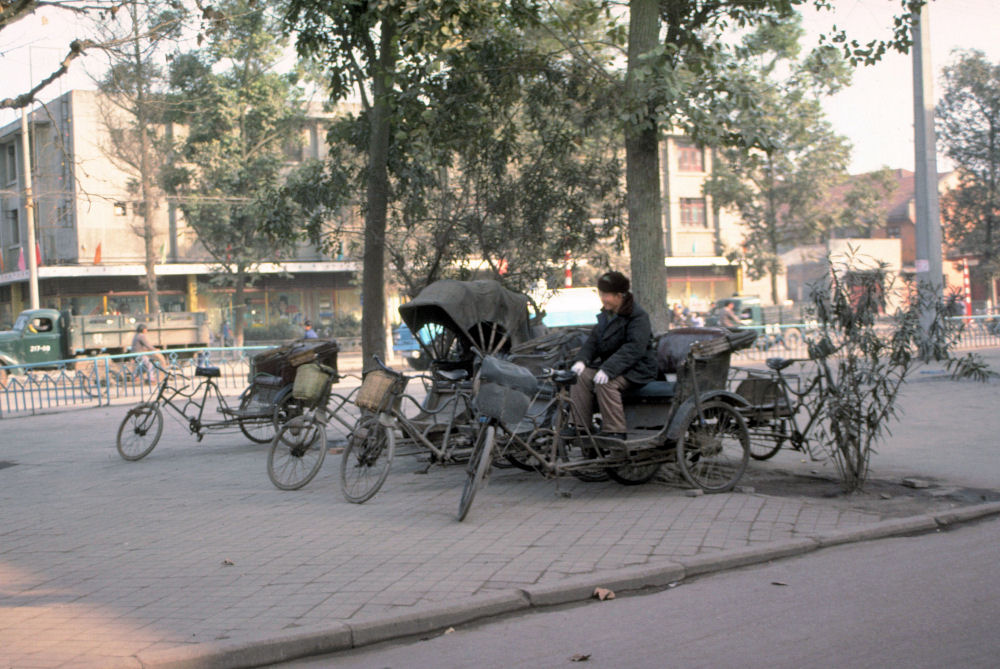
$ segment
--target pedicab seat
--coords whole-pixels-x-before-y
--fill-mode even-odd
[[[659,336],[656,343],[658,370],[658,379],[641,386],[629,388],[623,395],[623,403],[628,404],[661,404],[672,400],[677,391],[677,374],[683,367],[692,345],[726,336],[727,330],[721,328],[703,327],[690,327],[673,329]],[[728,371],[729,357],[727,352],[718,360],[718,364],[712,365],[714,373],[716,367],[723,367],[722,378],[724,387],[725,376]],[[704,389],[715,387],[718,374],[712,373],[705,381]],[[701,375],[698,386],[702,386]],[[703,374],[700,367],[699,374]]]

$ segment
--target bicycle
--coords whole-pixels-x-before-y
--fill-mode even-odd
[[[308,484],[320,470],[327,453],[327,438],[326,427],[332,418],[350,431],[354,424],[343,419],[340,414],[351,401],[358,388],[345,395],[332,394],[332,386],[342,378],[335,369],[322,364],[299,366],[296,375],[291,396],[305,405],[304,413],[290,419],[279,428],[272,440],[268,455],[267,470],[271,482],[280,490],[296,490]],[[331,400],[335,400],[337,404],[332,408],[328,407]]]
[[[762,461],[774,457],[787,440],[792,449],[806,453],[814,462],[823,459],[812,452],[809,436],[823,412],[827,396],[826,390],[828,370],[815,358],[787,358],[773,357],[764,361],[768,369],[734,368],[735,393],[745,398],[749,404],[739,410],[747,424],[750,436],[750,457]],[[786,375],[785,370],[794,365],[802,365],[814,363],[818,368],[805,385],[801,374]],[[804,414],[804,426],[800,421]]]
[[[473,445],[476,430],[472,424],[471,389],[465,385],[468,375],[464,369],[444,370],[435,368],[426,373],[406,375],[387,366],[375,355],[376,368],[366,373],[354,402],[363,411],[351,433],[340,461],[340,476],[342,493],[348,502],[364,503],[376,494],[387,478],[397,447],[411,447],[407,454],[429,453],[428,471],[433,464],[445,464],[464,459]],[[408,383],[417,378],[425,383],[426,396],[422,403],[404,392]],[[418,412],[411,418],[404,409],[411,404]]]
[[[196,367],[195,374],[200,380],[194,387],[190,386],[192,379],[175,369],[166,369],[154,360],[150,362],[161,376],[151,399],[140,403],[129,410],[119,427],[116,439],[117,450],[124,460],[137,461],[148,455],[156,447],[163,430],[162,406],[170,407],[178,416],[186,421],[188,429],[200,443],[206,431],[238,427],[250,439],[259,443],[267,443],[283,418],[280,403],[276,405],[266,400],[278,395],[280,388],[268,383],[266,376],[257,377],[240,397],[239,409],[230,408],[215,379],[221,375],[218,367]],[[219,412],[227,417],[220,420],[204,420],[205,409],[211,396],[216,401]],[[175,380],[179,380],[180,384],[172,385]]]

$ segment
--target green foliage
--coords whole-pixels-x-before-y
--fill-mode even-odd
[[[1000,64],[992,64],[980,51],[965,51],[958,54],[955,62],[945,67],[943,72],[944,86],[937,110],[937,132],[945,152],[958,166],[960,177],[959,187],[947,193],[942,199],[941,205],[947,241],[964,254],[980,257],[980,268],[992,277],[1000,273]]]
[[[880,440],[889,433],[891,421],[898,418],[896,402],[900,391],[909,374],[920,361],[944,361],[957,377],[984,380],[993,374],[978,356],[955,357],[951,350],[959,335],[959,324],[948,320],[949,306],[940,299],[938,291],[928,284],[899,283],[888,271],[885,263],[862,258],[852,251],[840,262],[831,261],[827,278],[812,287],[811,298],[819,330],[808,336],[809,356],[817,361],[815,373],[822,377],[823,392],[811,398],[810,413],[818,412],[817,437],[837,467],[845,491],[860,490],[868,476],[870,458]],[[895,293],[902,306],[888,318],[884,315],[888,296]]]
[[[831,186],[843,177],[849,157],[847,140],[835,134],[824,116],[817,93],[834,91],[849,78],[843,62],[831,60],[827,49],[804,60],[793,59],[798,55],[797,43],[802,31],[797,20],[769,23],[750,34],[736,51],[749,59],[737,70],[732,70],[732,83],[756,104],[729,117],[730,129],[743,139],[720,149],[718,162],[704,189],[718,207],[737,211],[746,229],[741,249],[730,254],[745,264],[752,279],[771,275],[773,301],[778,302],[776,277],[782,272],[780,253],[798,244],[815,240],[828,223],[824,200]],[[774,73],[787,68],[789,75],[779,80]],[[767,51],[770,43],[778,45],[778,52]]]
[[[394,75],[390,145],[388,149],[389,188],[385,255],[396,279],[411,295],[438,278],[492,275],[515,288],[526,288],[545,275],[570,252],[576,259],[591,254],[600,233],[614,230],[621,217],[620,166],[615,154],[614,89],[603,79],[594,80],[592,66],[567,58],[554,35],[573,29],[579,39],[600,38],[608,23],[590,2],[567,5],[568,11],[529,22],[530,13],[516,3],[470,3],[448,22],[430,13],[421,19],[450,35],[435,53],[417,52],[417,44],[400,44],[402,56]],[[352,193],[364,193],[368,176],[366,155],[371,146],[372,110],[364,99],[361,113],[335,124],[329,135],[331,157],[310,182],[319,188],[298,188],[294,197],[307,221],[306,236],[333,246],[351,242],[344,225],[332,221]],[[344,26],[340,32],[301,35],[299,45],[329,53],[337,45],[364,42]],[[339,51],[328,56],[338,64],[332,93],[338,94],[357,70],[346,70]],[[288,236],[295,229],[272,226],[273,235]],[[363,25],[373,17],[357,17]],[[592,223],[599,216],[605,228]]]
[[[824,202],[823,206],[827,211],[827,220],[823,226],[839,238],[857,237],[869,238],[874,229],[882,226],[886,219],[890,199],[896,188],[896,182],[890,169],[884,168],[877,171],[848,178],[847,182],[841,186],[842,199],[831,198]]]
[[[301,100],[288,75],[275,74],[271,69],[280,53],[280,42],[276,41],[274,20],[254,2],[232,0],[219,6],[227,19],[218,24],[204,50],[178,55],[171,64],[172,119],[184,128],[175,145],[177,160],[164,178],[169,192],[175,195],[189,225],[194,229],[202,246],[214,257],[222,273],[241,274],[248,272],[261,260],[279,258],[283,249],[257,232],[261,222],[272,216],[281,203],[275,201],[281,185],[286,148],[293,146],[302,122]]]
[[[244,341],[274,341],[296,339],[300,338],[303,333],[303,328],[286,320],[282,320],[266,326],[264,325],[254,325],[244,329]]]

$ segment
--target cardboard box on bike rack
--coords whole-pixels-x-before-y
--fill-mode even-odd
[[[496,419],[506,425],[515,425],[523,419],[538,388],[538,381],[530,370],[510,362],[487,356],[483,361],[480,369],[478,390],[475,399],[475,405],[480,414]]]

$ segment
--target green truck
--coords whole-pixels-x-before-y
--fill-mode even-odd
[[[775,346],[783,346],[787,348],[797,348],[801,346],[806,332],[816,327],[815,322],[807,318],[799,306],[763,306],[758,296],[744,295],[718,299],[706,319],[706,325],[718,325],[720,321],[719,316],[728,303],[734,303],[734,312],[740,320],[742,327],[756,329],[758,333],[757,345],[764,348]]]
[[[167,312],[156,315],[72,315],[68,310],[36,309],[23,311],[17,318],[12,330],[0,332],[0,366],[36,363],[47,363],[100,354],[116,354],[128,351],[138,324],[145,323],[148,328],[147,336],[151,343],[161,349],[208,346],[209,332],[205,313],[196,312]]]

